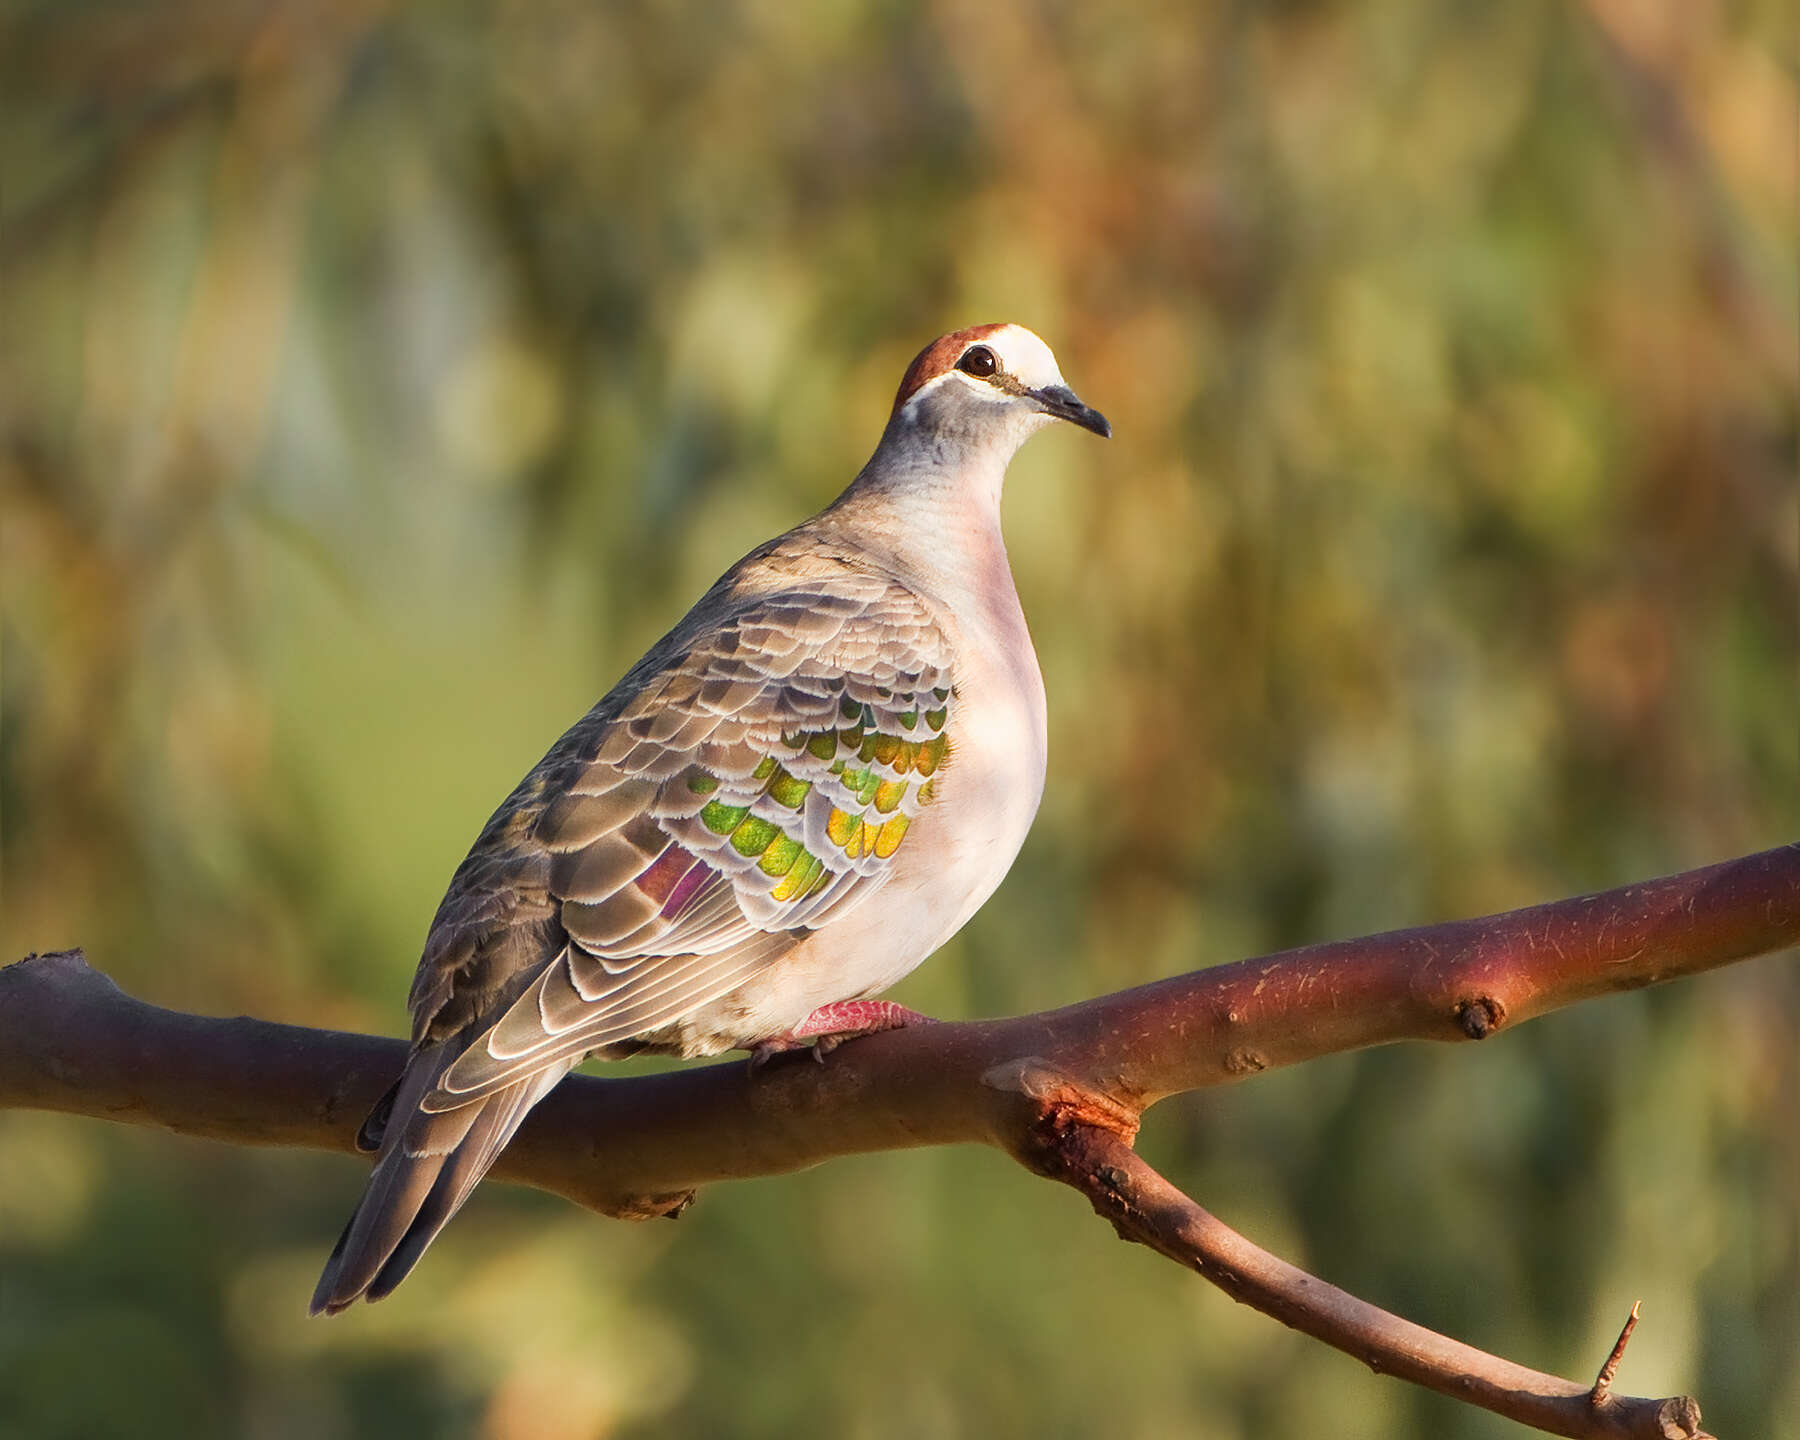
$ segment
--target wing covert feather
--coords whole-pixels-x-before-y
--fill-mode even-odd
[[[428,1099],[427,1109],[448,1109],[502,1089],[530,1071],[659,1029],[732,991],[814,931],[879,890],[912,821],[935,797],[956,724],[957,698],[948,637],[924,600],[891,578],[849,569],[757,594],[708,596],[723,613],[703,624],[706,602],[555,747],[496,816],[445,896],[415,988],[415,1033],[440,1032],[444,1019],[466,1017],[478,991],[487,1021]],[[491,897],[508,886],[554,920],[535,964],[498,974],[478,962],[518,906]],[[440,978],[427,982],[435,945]]]

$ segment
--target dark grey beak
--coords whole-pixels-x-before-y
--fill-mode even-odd
[[[1057,418],[1065,420],[1105,438],[1110,438],[1112,432],[1110,424],[1101,413],[1085,405],[1071,390],[1064,386],[1048,386],[1028,392],[1043,411]]]

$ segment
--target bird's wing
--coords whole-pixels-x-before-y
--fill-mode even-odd
[[[543,899],[502,860],[470,858],[445,900],[415,988],[416,1031],[430,1030],[444,1011],[456,1012],[457,960],[475,954],[494,927],[554,910],[565,942],[497,1021],[474,1038],[423,1102],[427,1111],[454,1109],[549,1065],[665,1026],[725,994],[880,887],[913,819],[933,799],[955,727],[956,697],[949,642],[925,603],[906,586],[869,572],[846,571],[742,599],[718,621],[675,645],[674,659],[637,670],[591,715],[574,753],[548,756],[534,791],[528,779],[519,816],[497,815],[502,851],[530,854]]]

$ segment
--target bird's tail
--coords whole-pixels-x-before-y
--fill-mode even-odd
[[[392,1095],[391,1116],[382,1127],[378,1110],[364,1130],[382,1129],[380,1152],[366,1190],[324,1268],[309,1308],[312,1315],[338,1313],[363,1295],[373,1302],[392,1292],[467,1198],[534,1104],[561,1080],[572,1064],[557,1065],[521,1078],[517,1083],[452,1110],[432,1114],[419,1108],[456,1054],[428,1053],[416,1055]]]

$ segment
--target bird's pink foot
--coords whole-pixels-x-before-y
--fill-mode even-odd
[[[753,1046],[750,1064],[752,1072],[760,1071],[779,1055],[801,1049],[810,1049],[815,1060],[822,1063],[825,1055],[845,1041],[860,1036],[913,1025],[934,1023],[931,1017],[892,1002],[863,1000],[838,1002],[819,1007],[791,1031],[765,1039]]]

